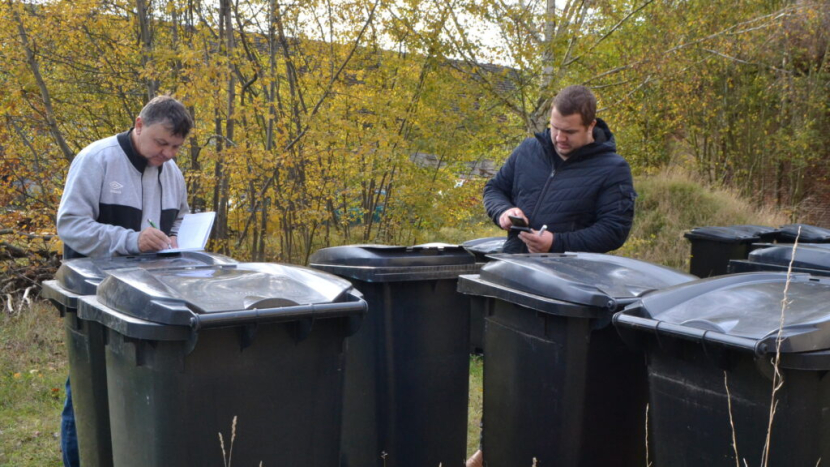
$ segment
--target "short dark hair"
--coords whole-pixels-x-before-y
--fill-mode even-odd
[[[145,126],[149,126],[158,123],[162,124],[172,135],[177,136],[186,137],[194,125],[193,120],[190,114],[183,104],[169,95],[161,95],[154,98],[147,103],[139,114]]]
[[[597,103],[595,95],[587,87],[580,85],[574,85],[563,88],[555,97],[552,106],[563,116],[569,116],[575,114],[581,114],[583,125],[588,126],[595,120],[596,114]]]

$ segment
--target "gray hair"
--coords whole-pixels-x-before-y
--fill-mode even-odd
[[[141,111],[139,115],[145,125],[149,126],[158,123],[162,124],[172,135],[177,136],[186,137],[194,126],[193,120],[190,114],[183,104],[174,98],[168,95],[162,95],[154,98],[147,103]]]

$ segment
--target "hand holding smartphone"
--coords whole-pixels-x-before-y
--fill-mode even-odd
[[[530,232],[531,230],[528,224],[524,218],[516,216],[508,215],[509,218],[512,224],[510,230]]]

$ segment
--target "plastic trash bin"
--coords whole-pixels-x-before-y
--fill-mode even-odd
[[[779,243],[793,243],[798,236],[799,243],[830,243],[830,229],[828,229],[806,224],[789,224],[780,227],[780,231],[776,238]]]
[[[470,353],[479,355],[483,354],[484,318],[485,310],[484,297],[470,296]],[[482,264],[490,261],[489,255],[500,253],[507,237],[489,237],[476,239],[465,242],[461,245],[466,250],[475,256],[476,262]]]
[[[728,263],[730,259],[746,259],[753,243],[763,240],[770,240],[779,234],[777,230],[770,227],[747,225],[737,225],[729,227],[711,226],[695,228],[683,235],[691,242],[690,273],[699,277],[708,277],[726,274],[728,269]]]
[[[80,319],[77,314],[78,298],[87,295],[94,295],[99,284],[110,270],[135,267],[149,269],[194,266],[236,264],[234,260],[222,255],[203,252],[184,252],[175,254],[151,254],[125,257],[83,258],[64,261],[55,275],[55,280],[44,281],[42,295],[55,305],[64,321],[68,360],[80,460],[84,466],[113,466],[104,354],[104,331],[99,323]]]
[[[729,264],[729,272],[734,273],[763,271],[787,271],[792,261],[792,271],[822,276],[830,276],[830,244],[806,244],[798,244],[794,256],[792,244],[779,244],[752,251],[747,260],[731,260]]]
[[[347,359],[341,467],[412,467],[461,465],[465,459],[469,381],[469,299],[456,292],[458,275],[478,271],[474,257],[460,247],[452,245],[422,245],[411,247],[381,246],[346,246],[321,249],[313,254],[310,260],[311,266],[349,279],[364,295],[370,308],[362,330],[347,340]]]
[[[768,465],[761,460],[770,414],[773,366],[787,275],[782,273],[747,273],[702,280],[649,294],[613,317],[619,332],[633,345],[644,348],[647,354],[650,391],[650,423],[654,465],[678,467],[728,465],[815,466],[819,460],[830,458],[830,354],[830,281],[803,274],[792,275],[786,297],[789,304],[784,314],[779,370],[784,382],[777,394]],[[733,447],[733,435],[738,451],[738,462]]]
[[[271,264],[243,263],[233,267],[208,267],[154,270],[134,269],[113,270],[99,285],[96,296],[81,297],[78,310],[79,318],[102,324],[106,332],[105,355],[113,455],[117,466],[226,466],[223,449],[236,465],[331,466],[338,462],[342,403],[343,347],[344,338],[356,329],[367,305],[347,281],[312,269]],[[221,449],[218,434],[222,432],[225,446]]]
[[[576,466],[645,466],[646,375],[643,355],[629,351],[611,325],[611,314],[646,291],[694,280],[693,276],[649,263],[611,255],[580,253],[555,254],[495,255],[497,259],[483,266],[479,275],[462,275],[459,281],[459,292],[488,298],[485,332],[483,427],[483,454],[488,467],[508,467],[537,465]]]

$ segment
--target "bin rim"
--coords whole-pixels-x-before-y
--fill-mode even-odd
[[[576,252],[559,253],[511,254],[489,255],[493,260],[482,267],[480,275],[482,280],[519,291],[570,303],[614,310],[631,302],[635,298],[653,289],[696,280],[696,276],[644,261],[607,254]]]
[[[314,268],[327,271],[331,270],[348,271],[351,267],[356,271],[379,270],[377,271],[393,270],[397,268],[408,268],[414,270],[418,268],[435,268],[443,266],[453,266],[475,264],[475,256],[461,246],[452,244],[434,243],[409,246],[383,245],[346,245],[323,248],[313,253],[309,259],[309,265]]]
[[[58,310],[62,315],[67,312],[76,312],[78,307],[78,300],[82,295],[73,292],[63,287],[61,283],[57,280],[52,280],[42,281],[41,296],[51,302]]]
[[[748,313],[735,316],[735,300],[750,304],[753,297],[762,297],[770,310],[775,311],[776,306],[780,307],[780,300],[769,300],[776,292],[771,294],[768,290],[777,290],[778,284],[782,295],[788,274],[780,272],[749,272],[705,279],[668,288],[645,295],[615,315],[612,320],[618,327],[659,335],[669,335],[706,344],[715,344],[747,351],[759,356],[777,352],[778,326],[773,326],[779,318],[780,313],[767,315],[767,325],[762,321],[756,323],[759,309],[747,306]],[[830,350],[830,310],[825,314],[801,313],[800,308],[788,308],[785,318],[795,320],[785,325],[781,332],[781,353],[800,353]],[[830,297],[830,279],[822,279],[801,273],[789,275],[789,292],[808,291],[820,287],[819,291]],[[797,305],[813,309],[815,305],[802,297]],[[720,315],[706,312],[720,309],[726,310]],[[693,310],[696,316],[684,320]],[[710,304],[710,310],[698,308]],[[711,301],[725,304],[711,306]],[[727,298],[730,293],[733,298],[731,304]],[[825,302],[820,310],[828,307]],[[741,325],[742,320],[750,326]]]
[[[161,324],[203,327],[205,323],[222,321],[231,316],[245,316],[256,321],[258,316],[274,321],[276,314],[284,318],[293,313],[298,321],[299,314],[306,313],[308,318],[322,318],[338,309],[350,309],[353,305],[346,303],[362,300],[362,296],[349,281],[324,272],[305,267],[272,263],[240,263],[231,267],[213,266],[151,270],[137,268],[112,270],[98,288],[97,296],[100,303],[120,312],[144,320]],[[328,304],[338,305],[331,308]]]
[[[109,271],[147,266],[146,269],[163,269],[206,266],[231,266],[237,264],[237,261],[224,255],[202,251],[184,251],[168,253],[145,253],[137,255],[88,257],[65,260],[55,273],[55,280],[58,280],[62,287],[80,295],[94,295],[98,287]]]
[[[188,341],[194,337],[190,327],[155,323],[131,316],[120,312],[104,304],[95,296],[83,296],[79,298],[78,314],[79,318],[90,321],[94,321],[111,330],[130,338],[157,341]]]
[[[479,274],[460,275],[457,290],[463,294],[501,300],[510,303],[539,312],[554,316],[591,319],[600,317],[610,313],[608,309],[572,303],[524,292],[487,281],[481,278]]]
[[[193,314],[187,325],[174,325],[149,321],[126,314],[104,304],[95,296],[82,296],[79,300],[79,318],[94,321],[114,331],[131,338],[159,341],[195,341],[200,331],[211,328],[234,327],[243,327],[262,324],[308,322],[324,319],[343,318],[362,320],[368,309],[368,303],[360,297],[353,296],[353,301],[267,309],[238,310],[204,315]],[[359,325],[359,321],[351,325],[354,333]]]
[[[702,227],[696,227],[691,230],[684,233],[684,237],[689,240],[702,240],[715,241],[719,243],[749,243],[761,240],[761,236],[748,233],[745,231],[730,227],[724,226],[706,226]]]

